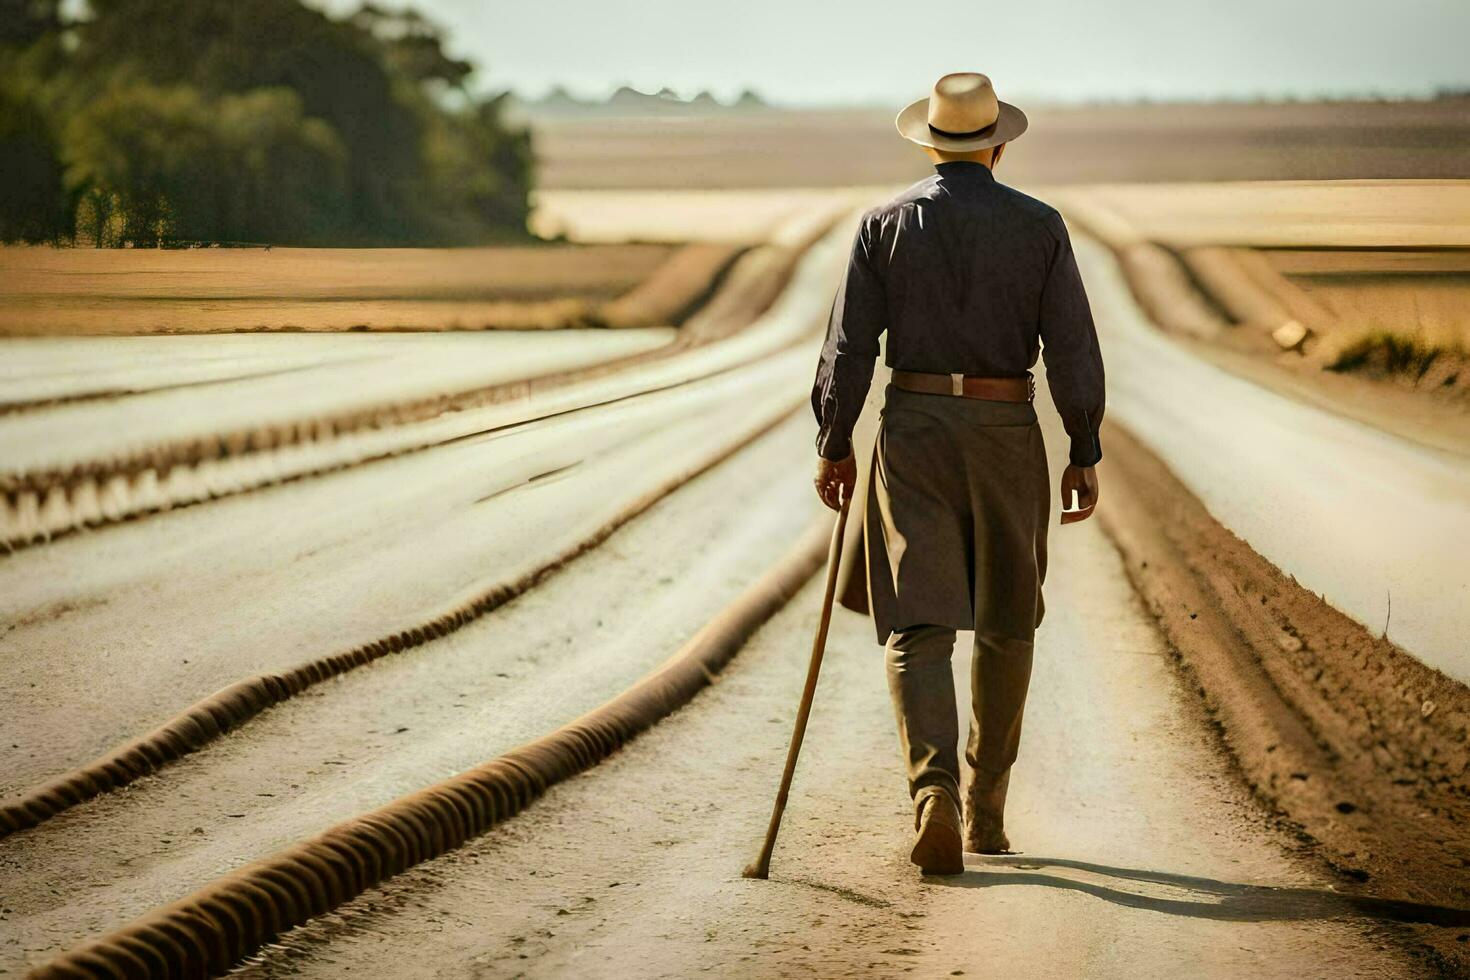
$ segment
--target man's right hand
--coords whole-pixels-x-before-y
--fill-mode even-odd
[[[819,456],[814,483],[819,497],[826,506],[834,510],[839,510],[842,500],[850,500],[856,483],[856,465],[854,455],[850,453],[843,461],[832,461]]]
[[[1092,514],[1097,504],[1099,493],[1099,485],[1094,467],[1082,467],[1068,464],[1062,476],[1060,486],[1063,511],[1061,517],[1061,524],[1075,523],[1088,519]],[[1077,496],[1078,510],[1068,510],[1072,503],[1074,490]]]

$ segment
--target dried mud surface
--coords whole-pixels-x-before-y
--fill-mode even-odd
[[[1104,523],[1123,554],[1127,572],[1161,626],[1186,682],[1198,690],[1247,784],[1344,877],[1380,895],[1466,910],[1470,902],[1470,691],[1362,627],[1273,566],[1218,522],[1154,455],[1116,428],[1110,438],[1109,497]],[[1453,976],[1470,970],[1470,911],[1461,911],[1441,924],[1414,927],[1431,963]]]

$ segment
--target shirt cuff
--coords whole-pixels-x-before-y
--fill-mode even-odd
[[[818,433],[816,445],[818,455],[830,461],[839,462],[845,459],[852,454],[852,449],[850,437],[844,437],[831,430],[824,430]]]
[[[1069,461],[1073,465],[1081,467],[1093,467],[1102,459],[1102,453],[1099,437],[1094,433],[1085,433],[1072,438],[1069,457]]]

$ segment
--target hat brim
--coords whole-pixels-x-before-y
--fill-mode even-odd
[[[942,150],[961,152],[984,149],[1014,140],[1025,132],[1028,122],[1024,113],[1017,107],[1005,102],[998,102],[998,117],[992,125],[974,136],[960,139],[937,135],[928,127],[928,98],[922,98],[905,107],[896,117],[896,128],[902,137],[921,146]]]

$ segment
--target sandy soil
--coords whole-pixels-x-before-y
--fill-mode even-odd
[[[1158,326],[1194,343],[1193,353],[1275,390],[1429,447],[1469,456],[1470,329],[1464,315],[1469,250],[1461,247],[1470,229],[1470,201],[1464,181],[1351,182],[1278,183],[1050,189],[1047,193],[1075,223],[1113,248],[1133,294]]]
[[[1341,375],[1393,384],[1361,387],[1421,395],[1421,413],[1434,411],[1437,419],[1426,435],[1463,431],[1470,423],[1470,278],[1453,266],[1470,262],[1470,251],[1312,252],[1297,257],[1294,250],[1204,247],[1187,249],[1181,256],[1194,281],[1175,284],[1175,292],[1197,292],[1200,302],[1219,304],[1235,323],[1209,336],[1223,348],[1251,355],[1329,386],[1323,375]],[[1127,267],[1129,248],[1124,260],[1133,290],[1141,296],[1153,289],[1144,270]],[[1168,314],[1149,310],[1162,324],[1172,328]],[[1384,419],[1390,424],[1400,412],[1393,412]]]
[[[1361,333],[1375,329],[1407,338],[1417,337],[1428,343],[1470,349],[1470,276],[1440,273],[1418,274],[1386,274],[1359,273],[1350,275],[1297,275],[1289,278],[1335,316],[1345,330]]]
[[[1378,430],[1426,449],[1470,459],[1470,416],[1455,398],[1425,397],[1426,392],[1390,377],[1387,384],[1357,372],[1334,372],[1303,364],[1298,355],[1263,357],[1258,346],[1248,351],[1237,350],[1226,344],[1181,338],[1181,344],[1199,358],[1282,396]]]
[[[805,481],[787,467],[806,441],[805,420],[792,420],[730,462],[693,481],[531,593],[446,639],[338,679],[271,712],[225,741],[122,793],[105,796],[0,845],[0,891],[6,895],[9,939],[0,956],[4,966],[35,965],[49,953],[118,924],[235,866],[529,740],[583,713],[661,662],[774,560],[811,521],[818,506]],[[566,504],[546,480],[517,492],[528,506],[553,514]],[[500,496],[492,507],[476,507],[475,522],[493,527],[523,515]],[[611,474],[571,471],[561,481],[584,494]],[[750,503],[744,510],[720,505],[731,494]],[[636,447],[625,456],[649,464]]]
[[[676,252],[664,244],[539,246],[457,249],[290,249],[104,250],[0,247],[0,334],[35,336],[278,330],[416,329],[532,325],[557,315],[569,320],[588,303],[623,294],[651,275]]]
[[[691,240],[745,243],[756,241],[792,243],[810,228],[860,204],[865,206],[883,193],[883,189],[838,185],[829,187],[749,190],[715,190],[699,188],[622,189],[542,189],[535,192],[531,230],[546,237],[564,236],[579,243],[615,243],[630,241],[678,242]],[[804,216],[807,220],[793,222],[793,216]]]
[[[1115,247],[1137,240],[1157,241],[1173,249],[1204,245],[1238,245],[1262,247],[1463,249],[1470,246],[1470,180],[1435,180],[1253,181],[1133,185],[1121,184],[1038,190],[1041,195],[1080,220]]]
[[[21,474],[123,456],[140,448],[334,415],[341,415],[582,368],[655,349],[674,338],[670,328],[642,330],[471,333],[428,338],[343,336],[324,346],[320,360],[301,362],[302,351],[293,350],[291,362],[280,358],[284,345],[272,337],[221,338],[214,352],[246,358],[247,372],[221,370],[203,378],[186,366],[160,385],[156,371],[159,357],[169,358],[173,338],[100,338],[101,348],[44,340],[39,354],[25,356],[31,341],[16,338],[0,344],[23,352],[24,360],[13,367],[24,388],[62,398],[62,403],[0,417],[0,472]],[[94,392],[99,381],[109,388],[145,388],[127,397],[65,401],[65,395]],[[128,380],[135,365],[154,376],[137,386]],[[88,369],[109,352],[119,355],[102,371]]]
[[[1113,433],[1109,471],[1112,502],[1102,522],[1125,556],[1128,573],[1164,631],[1189,685],[1198,688],[1254,793],[1293,823],[1329,864],[1381,894],[1459,910],[1432,917],[1417,933],[1453,976],[1470,968],[1464,937],[1470,934],[1470,689],[1419,662],[1389,641],[1354,622],[1273,566],[1216,521],[1152,454],[1123,434]]]
[[[1109,364],[1109,419],[1120,423],[1163,458],[1213,515],[1278,567],[1376,633],[1380,631],[1427,664],[1464,683],[1470,679],[1470,658],[1462,639],[1470,627],[1470,584],[1460,541],[1470,539],[1470,459],[1416,445],[1313,406],[1281,396],[1200,359],[1151,324],[1134,301],[1110,251],[1079,235],[1075,242]]]
[[[805,752],[769,883],[739,877],[765,826],[816,615],[817,581],[763,631],[712,690],[596,771],[560,787],[514,822],[290,935],[242,976],[333,976],[369,972],[421,976],[747,976],[958,975],[1055,977],[1410,976],[1414,970],[1324,877],[1292,854],[1289,840],[1262,824],[1214,750],[1097,526],[1058,532],[1053,579],[1009,823],[1020,855],[970,859],[963,878],[920,880],[904,860],[908,813],[878,649],[865,620],[839,612]]]
[[[810,357],[798,352],[703,385],[655,394],[441,446],[427,451],[171,513],[18,553],[0,564],[0,649],[8,682],[0,696],[0,743],[11,746],[1,779],[6,796],[79,764],[162,723],[181,708],[239,678],[330,654],[423,622],[424,613],[469,590],[516,577],[595,530],[629,501],[796,404]]]
[[[0,249],[0,274],[4,275],[5,295],[52,301],[59,298],[224,300],[298,298],[304,300],[426,298],[481,298],[528,299],[567,295],[608,296],[632,287],[668,258],[673,250],[667,245],[631,244],[611,246],[545,245],[450,249],[100,249],[8,246]]]
[[[1464,439],[1447,452],[1430,446],[1460,437],[1420,400],[1394,416],[1382,389],[1336,375],[1288,386],[1267,361],[1199,340],[1182,343],[1151,330],[1123,288],[1107,251],[1083,238],[1077,243],[1110,364],[1110,414],[1130,431],[1111,436],[1115,502],[1103,519],[1128,556],[1130,573],[1163,626],[1192,685],[1199,688],[1249,784],[1335,867],[1390,894],[1460,908],[1441,924],[1420,927],[1420,937],[1451,976],[1464,971],[1467,924],[1465,809],[1470,704],[1457,626],[1436,635],[1465,605],[1453,598],[1470,585],[1459,545],[1439,547],[1449,527],[1463,527],[1470,506],[1454,489],[1466,485]],[[1368,612],[1370,582],[1383,590],[1378,619]],[[1134,439],[1134,434],[1165,459],[1173,474]],[[1343,414],[1396,434],[1384,437]],[[1215,371],[1210,362],[1230,368],[1237,378]]]
[[[1011,826],[1022,855],[974,861],[958,883],[918,882],[901,858],[907,820],[878,660],[866,622],[841,615],[774,881],[754,884],[737,877],[764,824],[814,614],[811,589],[756,640],[718,687],[603,768],[560,789],[511,825],[294,934],[246,974],[601,975],[948,973],[1055,976],[1296,975],[1411,976],[1420,969],[1398,952],[1397,928],[1373,923],[1402,911],[1339,891],[1261,820],[1220,757],[1096,526],[1057,531],[1055,569]],[[347,677],[129,792],[102,798],[0,847],[17,965],[122,919],[313,827],[468,763],[567,717],[659,658],[647,635],[676,639],[691,627],[690,597],[734,593],[812,512],[801,459],[810,424],[800,421],[682,493],[524,600],[453,638]],[[526,493],[497,496],[498,507],[577,482],[572,476]]]
[[[1060,107],[1023,104],[1032,126],[1008,152],[1003,165],[1010,179],[1027,184],[1222,180],[1459,177],[1469,173],[1470,98],[1430,103],[1176,105]],[[730,188],[905,184],[927,174],[927,161],[893,130],[896,105],[877,109],[748,113],[682,119],[628,117],[543,119],[534,126],[543,188]]]
[[[1293,277],[1348,277],[1362,275],[1424,274],[1432,273],[1470,273],[1470,250],[1423,251],[1406,249],[1388,250],[1365,249],[1348,251],[1331,250],[1292,249],[1264,251],[1263,256],[1281,274]]]
[[[573,330],[546,335],[511,332],[440,336],[407,334],[296,337],[262,334],[186,337],[25,338],[0,340],[5,362],[1,403],[11,407],[45,407],[47,412],[0,422],[0,439],[28,440],[25,429],[45,418],[58,427],[77,430],[121,428],[124,416],[133,435],[148,425],[149,405],[158,418],[224,415],[208,424],[219,432],[274,413],[309,414],[451,391],[467,382],[474,386],[594,363],[653,349],[673,339],[672,328],[625,331]],[[105,398],[105,402],[56,410],[56,404]],[[111,396],[146,396],[135,400]]]
[[[489,367],[473,360],[454,365],[455,372],[499,370],[505,383],[443,389],[416,400],[379,402],[381,384],[365,390],[301,392],[291,379],[270,378],[281,388],[276,399],[230,390],[213,407],[235,415],[233,427],[191,408],[191,391],[156,391],[123,402],[128,408],[159,409],[159,400],[181,399],[172,412],[152,412],[149,426],[127,428],[124,439],[105,405],[96,426],[66,424],[97,404],[63,403],[1,419],[12,438],[11,473],[0,472],[0,540],[26,546],[58,534],[344,467],[715,375],[785,349],[821,326],[850,226],[801,214],[782,227],[800,232],[792,244],[771,244],[748,251],[735,262],[718,291],[682,324],[673,343],[620,359],[591,356],[591,365],[577,372],[535,370],[538,360],[576,346],[565,330],[515,349],[527,356]],[[341,395],[359,400],[360,410],[302,417],[300,407]],[[382,379],[390,392],[423,382],[399,371]],[[54,438],[34,438],[48,427],[60,427]],[[618,331],[616,335],[646,336],[648,332]]]

